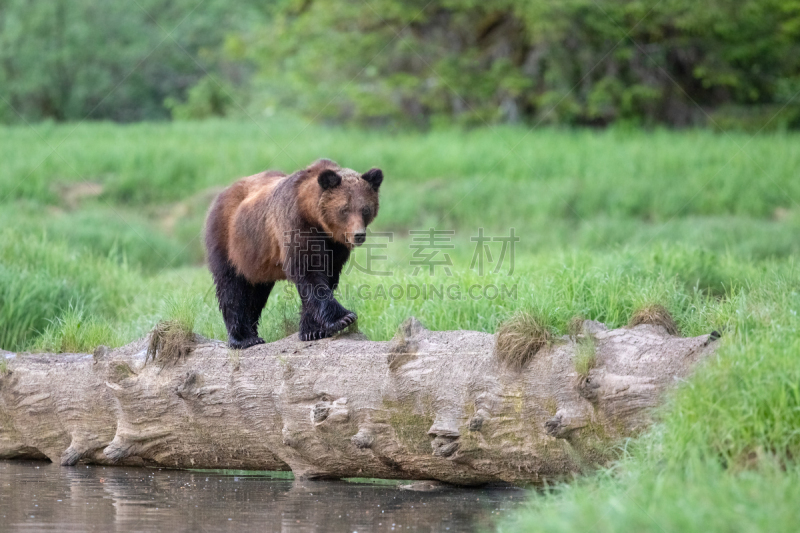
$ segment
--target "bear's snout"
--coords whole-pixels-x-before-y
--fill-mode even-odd
[[[354,243],[357,245],[361,245],[365,242],[366,238],[366,232],[358,232],[354,234]]]

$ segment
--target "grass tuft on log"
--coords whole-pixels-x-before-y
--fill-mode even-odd
[[[522,310],[518,312],[499,326],[496,339],[495,354],[498,359],[509,367],[520,370],[535,356],[538,351],[552,342],[554,338],[553,328],[547,316],[542,312]]]
[[[675,321],[671,314],[663,305],[657,304],[651,304],[642,307],[635,311],[629,322],[629,327],[634,327],[643,324],[647,324],[664,327],[668,333],[675,336],[679,335],[679,330]]]

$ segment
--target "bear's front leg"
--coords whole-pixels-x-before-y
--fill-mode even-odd
[[[299,335],[300,340],[307,341],[316,340],[329,337],[354,323],[357,319],[356,314],[344,308],[334,297],[328,280],[318,278],[311,280],[303,280],[297,284],[302,303],[302,312]]]
[[[305,305],[303,305],[299,329],[298,336],[301,341],[311,341],[323,339],[332,336],[328,331],[324,324],[320,323],[316,318],[315,313],[307,311]]]

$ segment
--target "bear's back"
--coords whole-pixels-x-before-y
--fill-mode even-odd
[[[250,281],[256,283],[284,279],[281,254],[281,245],[285,222],[281,207],[281,199],[276,197],[276,190],[290,178],[284,174],[277,172],[265,172],[241,179],[231,187],[231,212],[226,218],[228,225],[227,245],[229,258],[238,271]]]

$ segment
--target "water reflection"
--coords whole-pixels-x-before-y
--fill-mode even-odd
[[[448,489],[435,492],[400,491],[395,484],[381,484],[342,482],[303,482],[262,473],[256,474],[163,470],[141,468],[81,466],[70,468],[39,462],[0,461],[0,531],[188,531],[249,530],[293,532],[443,531],[487,531],[503,515],[525,501],[525,492],[516,488]]]

